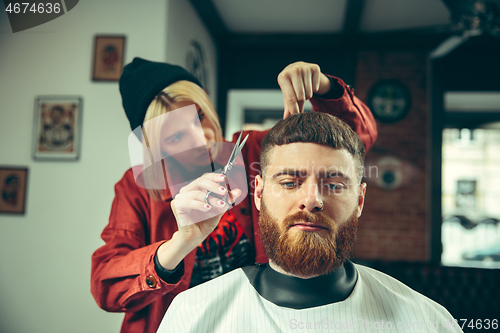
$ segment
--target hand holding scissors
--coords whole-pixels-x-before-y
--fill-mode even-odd
[[[234,201],[230,205],[228,199],[232,199],[229,194],[230,190],[229,185],[227,179],[227,174],[232,168],[236,160],[247,140],[249,135],[247,134],[243,141],[240,145],[240,143],[243,132],[241,132],[239,137],[236,142],[228,161],[226,165],[225,165],[221,174],[224,175],[227,191],[223,198],[220,198],[228,205],[234,206]],[[216,196],[216,194],[208,190],[205,197],[205,202],[209,205],[208,199],[209,201],[210,194]]]
[[[189,243],[192,241],[199,245],[199,239],[203,240],[217,225],[221,217],[236,201],[236,200],[243,192],[239,189],[230,190],[227,177],[248,137],[240,144],[241,138],[241,134],[227,162],[221,173],[207,173],[183,187],[175,197],[171,204],[173,212],[177,221],[179,229],[179,234],[185,242]],[[219,183],[225,182],[225,187]],[[213,198],[209,198],[212,194]]]

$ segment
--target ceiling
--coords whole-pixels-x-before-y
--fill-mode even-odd
[[[217,44],[248,46],[276,46],[293,45],[298,46],[317,45],[350,48],[422,48],[433,49],[444,41],[450,41],[442,50],[444,54],[471,37],[487,33],[500,37],[500,0],[189,0],[192,4]]]
[[[353,30],[366,33],[419,29],[440,28],[451,23],[449,10],[441,0],[306,0],[211,0],[224,26],[232,33],[341,33],[347,30]]]
[[[283,38],[288,38],[288,43],[293,43],[293,38],[323,36],[319,38],[324,42],[324,36],[328,36],[331,43],[342,44],[353,36],[361,38],[358,44],[375,43],[369,39],[375,36],[385,38],[391,36],[389,43],[403,43],[410,44],[415,38],[418,43],[429,39],[434,43],[444,39],[456,30],[452,23],[452,16],[449,9],[451,2],[462,3],[478,0],[306,0],[190,0],[192,4],[214,38],[216,42],[243,43],[267,43],[282,42]],[[412,36],[412,41],[406,41],[406,36]],[[280,36],[280,39],[275,38],[269,36]],[[303,38],[299,44],[304,42]]]

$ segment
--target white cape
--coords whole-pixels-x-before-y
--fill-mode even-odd
[[[370,268],[355,264],[358,274],[358,279],[354,290],[346,300],[322,306],[298,310],[278,306],[260,296],[251,284],[243,271],[238,269],[179,294],[170,306],[159,327],[158,333],[182,333],[186,332],[201,333],[229,332],[234,333],[260,332],[264,333],[281,332],[442,332],[462,332],[448,311],[442,306],[413,290],[390,276]]]

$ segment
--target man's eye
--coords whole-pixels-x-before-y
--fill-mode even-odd
[[[281,185],[288,189],[291,189],[299,186],[299,183],[297,182],[283,182],[285,183],[281,183]]]
[[[344,185],[342,184],[327,184],[327,186],[328,186],[330,190],[334,190],[336,191],[344,189]]]

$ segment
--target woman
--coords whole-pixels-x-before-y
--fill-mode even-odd
[[[106,243],[92,255],[91,291],[98,305],[107,311],[126,312],[121,332],[155,332],[174,296],[192,286],[208,280],[235,268],[254,263],[267,261],[261,242],[256,235],[258,214],[250,195],[241,196],[243,187],[253,188],[252,182],[259,171],[260,142],[267,132],[249,131],[249,138],[241,152],[247,173],[245,179],[236,181],[239,185],[230,192],[237,205],[231,211],[225,201],[216,198],[227,195],[225,180],[218,172],[208,172],[199,177],[201,170],[217,170],[227,162],[227,155],[215,143],[223,141],[219,121],[212,105],[197,79],[179,67],[135,58],[133,62],[125,67],[119,84],[124,108],[132,129],[140,138],[145,146],[145,168],[129,169],[115,187],[115,195],[109,221],[101,236]],[[373,144],[377,134],[374,120],[368,108],[353,95],[352,90],[339,79],[323,75],[317,65],[301,62],[288,65],[277,77],[285,99],[285,116],[302,111],[305,100],[310,99],[314,109],[334,114],[345,121],[359,134],[367,149]],[[201,214],[211,212],[212,217],[198,223],[192,223],[192,214]],[[211,161],[191,152],[208,145]],[[205,198],[208,191],[215,192],[206,203]],[[195,110],[198,123],[189,110]],[[179,108],[185,108],[185,112],[177,112]]]

